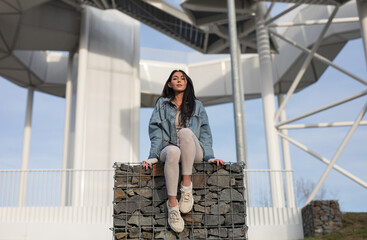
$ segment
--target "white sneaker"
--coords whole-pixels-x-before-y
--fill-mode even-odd
[[[181,197],[179,203],[178,203],[180,211],[183,213],[187,213],[190,212],[193,206],[194,201],[192,193],[192,188],[190,188],[186,189],[182,188],[180,189],[181,193]]]
[[[183,220],[177,207],[172,209],[173,208],[170,208],[167,200],[168,218],[168,222],[172,230],[178,233],[182,232],[184,229],[184,220]]]

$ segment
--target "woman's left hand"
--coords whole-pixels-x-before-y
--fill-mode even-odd
[[[223,160],[219,159],[209,159],[209,161],[207,162],[216,163],[217,166],[222,165],[226,164],[225,163]]]

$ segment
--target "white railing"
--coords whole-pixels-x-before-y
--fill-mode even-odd
[[[280,170],[258,169],[245,169],[245,176],[247,184],[246,195],[247,197],[246,202],[248,207],[272,207],[271,190],[271,177],[274,176],[282,179],[284,189],[290,189],[286,186],[292,184],[294,187],[294,179],[292,183],[286,183],[286,175],[289,179],[293,179],[293,171],[287,170]],[[295,196],[294,192],[290,192],[284,191],[284,195],[285,207],[297,207],[297,199],[292,203],[287,203],[287,194],[292,194],[290,195]]]
[[[113,203],[113,181],[114,170],[44,170],[0,170],[0,223],[35,223],[80,224],[106,224],[112,227]],[[295,231],[302,232],[302,223],[300,209],[293,207],[275,208],[271,206],[270,174],[279,174],[284,179],[286,174],[294,174],[290,171],[252,170],[245,169],[245,177],[248,183],[246,191],[247,197],[247,225],[253,230],[260,226],[262,231],[266,228],[282,227],[288,231]]]
[[[40,169],[36,170],[0,170],[0,207],[33,206],[31,207],[44,206],[106,206],[111,205],[112,199],[113,177],[113,169],[105,170],[81,170],[69,169],[65,170],[55,169]],[[275,174],[282,178],[284,183],[286,174],[293,176],[293,171],[280,170],[254,169],[245,169],[245,176],[247,182],[248,182],[246,191],[248,207],[272,207],[270,175]],[[283,199],[287,199],[285,195]]]
[[[39,169],[37,170],[0,170],[0,207],[42,207],[73,206],[111,206],[113,198],[112,194],[113,180],[113,169],[105,170],[82,170],[68,169],[64,170],[56,169]]]

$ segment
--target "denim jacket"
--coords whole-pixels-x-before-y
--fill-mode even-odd
[[[162,149],[170,144],[177,145],[177,137],[175,121],[176,121],[177,107],[172,103],[170,98],[165,98],[161,97],[158,101],[151,116],[149,126],[149,133],[151,144],[149,158],[155,158],[159,159],[160,153]],[[186,127],[192,131],[198,139],[203,151],[204,161],[214,158],[214,155],[212,147],[212,136],[206,112],[202,104],[199,100],[195,100],[195,105],[193,113],[190,119],[186,123]]]

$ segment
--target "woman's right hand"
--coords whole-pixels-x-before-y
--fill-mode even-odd
[[[158,163],[158,159],[156,158],[151,158],[145,161],[142,161],[143,167],[144,168],[146,169],[151,168],[152,170],[152,164],[156,163],[157,161]]]

